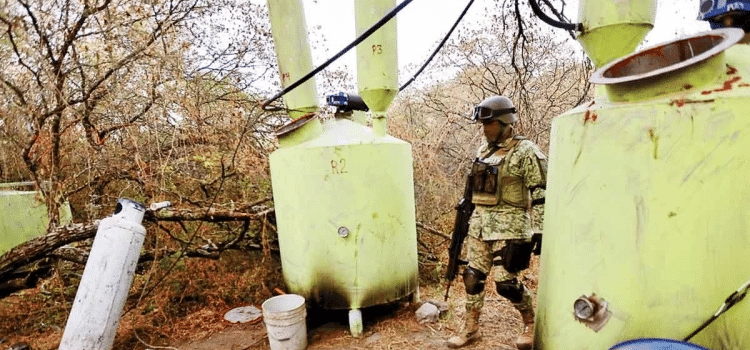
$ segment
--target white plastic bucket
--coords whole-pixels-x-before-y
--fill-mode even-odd
[[[266,326],[271,350],[299,350],[307,348],[306,313],[305,299],[302,296],[294,294],[285,294],[270,298],[262,304],[262,310],[264,322]]]

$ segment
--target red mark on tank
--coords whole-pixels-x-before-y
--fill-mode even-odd
[[[724,82],[722,87],[717,89],[711,90],[706,90],[701,92],[702,95],[707,95],[713,92],[718,92],[731,90],[732,89],[732,85],[741,79],[742,78],[738,76]]]
[[[750,84],[746,83],[742,83],[737,86],[739,87],[750,87]]]
[[[731,90],[732,88],[732,84],[740,80],[742,78],[740,77],[736,77],[724,82],[723,87],[720,89],[713,90],[718,92],[720,91],[724,91]]]
[[[681,107],[687,104],[711,103],[715,102],[715,99],[701,100],[679,99],[678,99],[674,100],[673,100],[668,104],[671,106]]]
[[[682,87],[687,90],[687,89],[691,89],[693,86],[690,84],[686,84]]]
[[[589,110],[587,110],[585,114],[584,121],[584,123],[586,123],[590,121],[594,122],[596,121],[598,116],[597,115],[596,113]]]
[[[684,99],[679,99],[671,101],[669,105],[672,106],[681,107],[685,105],[685,103],[686,103]]]
[[[731,75],[731,74],[735,74],[737,71],[738,70],[734,67],[727,65],[727,70],[726,74]]]

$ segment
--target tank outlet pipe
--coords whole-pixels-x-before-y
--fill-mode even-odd
[[[597,68],[633,52],[653,27],[656,13],[657,0],[579,0],[579,6],[578,21],[583,25],[577,39],[582,47]]]
[[[314,77],[299,83],[300,79],[313,69],[311,52],[308,38],[304,7],[301,0],[267,0],[274,47],[276,53],[281,84],[285,90],[292,85],[300,84],[284,93],[284,103],[288,114],[293,120],[280,128],[276,133],[280,147],[288,147],[297,145],[316,138],[322,133],[322,127],[319,119],[310,116],[319,111],[316,83]]]
[[[64,330],[59,350],[68,350],[111,349],[113,344],[122,311],[132,283],[136,266],[145,237],[146,230],[141,224],[146,208],[136,201],[120,197],[113,215],[102,220],[99,226]]]
[[[309,43],[304,8],[302,0],[268,0],[267,2],[275,50],[277,57],[280,80],[283,87],[288,86],[312,70],[312,58]],[[291,118],[296,119],[308,113],[318,111],[318,106],[316,85],[313,77],[285,95],[284,102]]]
[[[396,19],[393,18],[357,46],[357,75],[359,95],[370,110],[372,117],[373,132],[378,136],[384,136],[386,132],[386,122],[385,115],[388,108],[399,91],[398,80],[398,68]],[[396,6],[395,0],[355,0],[355,25],[357,34],[363,33],[392,9]]]

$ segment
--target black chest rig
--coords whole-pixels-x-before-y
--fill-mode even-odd
[[[509,160],[520,141],[527,139],[523,136],[518,135],[501,147],[494,145],[480,158],[475,159],[472,165],[471,173],[473,177],[472,190],[472,202],[477,205],[494,206],[503,203],[519,208],[530,209],[531,201],[530,192],[521,177],[511,175],[509,171]]]

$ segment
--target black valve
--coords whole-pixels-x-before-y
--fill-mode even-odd
[[[327,104],[331,106],[337,107],[336,113],[345,113],[350,112],[355,110],[360,111],[368,111],[369,109],[363,100],[359,95],[344,93],[346,92],[340,92],[336,94],[328,95],[326,99]]]

